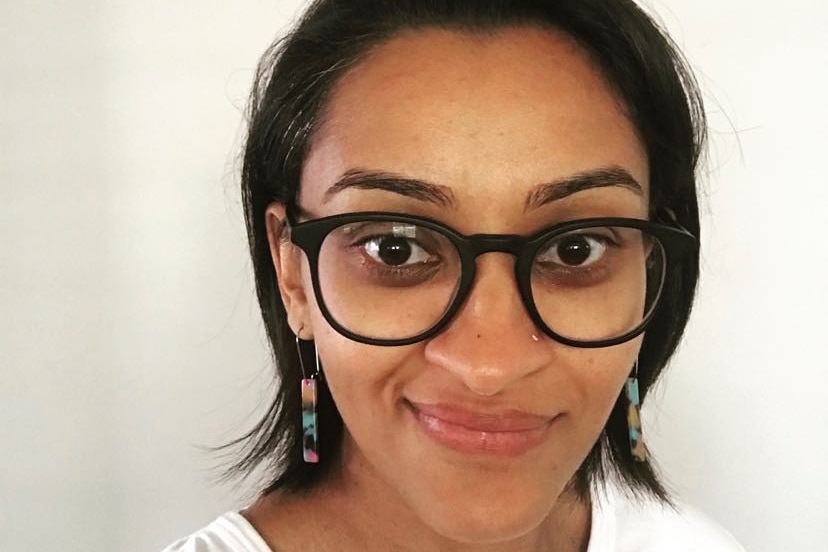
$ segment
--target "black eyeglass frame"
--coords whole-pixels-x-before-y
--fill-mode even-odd
[[[641,219],[614,217],[589,218],[563,222],[545,228],[529,236],[510,234],[478,234],[467,236],[440,222],[429,218],[398,213],[373,211],[347,213],[299,222],[289,209],[287,213],[290,240],[304,252],[309,262],[312,284],[317,302],[326,321],[341,335],[360,343],[381,346],[403,346],[423,341],[441,332],[452,320],[466,300],[476,276],[476,258],[484,253],[501,252],[515,255],[515,276],[522,301],[531,319],[542,332],[560,343],[578,348],[595,348],[608,347],[626,342],[641,334],[655,314],[667,277],[667,268],[672,261],[697,247],[697,239],[685,229]],[[440,319],[429,329],[417,335],[401,339],[382,339],[365,337],[348,330],[337,321],[326,306],[319,279],[318,263],[321,246],[329,233],[345,224],[370,221],[407,223],[430,229],[446,237],[456,247],[461,263],[461,273],[455,297]],[[637,327],[623,335],[608,339],[593,341],[575,340],[559,335],[545,323],[535,305],[531,289],[531,266],[540,248],[556,236],[584,228],[607,226],[640,229],[656,237],[663,246],[665,260],[660,287],[649,311]]]

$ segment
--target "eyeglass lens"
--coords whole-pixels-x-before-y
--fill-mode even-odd
[[[408,222],[365,221],[342,225],[329,233],[323,242],[318,257],[318,277],[322,298],[332,317],[347,330],[366,338],[384,340],[406,339],[423,333],[439,323],[456,298],[462,273],[460,254],[452,241],[440,232]],[[546,325],[558,335],[577,341],[598,341],[621,336],[637,328],[652,309],[663,279],[665,255],[660,242],[645,231],[635,228],[603,226],[579,229],[552,237],[539,249],[531,266],[530,287],[535,308]]]

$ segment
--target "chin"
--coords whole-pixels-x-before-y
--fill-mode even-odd
[[[549,513],[552,505],[550,500],[543,504],[538,500],[488,500],[486,496],[477,494],[465,501],[447,501],[437,506],[432,503],[420,513],[421,520],[436,533],[452,541],[470,544],[492,544],[517,539],[528,534],[540,526]]]
[[[432,529],[443,537],[456,542],[471,544],[493,544],[501,542],[512,541],[528,534],[538,527],[543,521],[546,514],[527,516],[501,510],[496,512],[492,510],[488,515],[476,516],[457,514],[438,520],[431,520]]]

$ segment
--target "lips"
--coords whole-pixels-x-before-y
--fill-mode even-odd
[[[550,426],[559,416],[542,416],[515,410],[505,410],[486,412],[468,410],[449,405],[408,402],[407,404],[420,430],[433,441],[442,446],[464,453],[514,457],[521,455],[538,446],[545,440]]]

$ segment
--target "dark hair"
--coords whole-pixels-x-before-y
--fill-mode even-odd
[[[591,56],[626,107],[648,154],[651,188],[650,218],[665,218],[699,236],[699,226],[695,176],[706,128],[700,93],[682,55],[658,25],[631,0],[315,0],[290,34],[273,45],[261,59],[249,105],[249,125],[242,170],[242,193],[259,303],[275,361],[277,386],[275,397],[261,420],[246,434],[227,445],[239,454],[228,475],[245,477],[261,466],[268,470],[263,492],[308,490],[337,464],[343,436],[343,423],[329,393],[321,386],[318,411],[320,464],[305,464],[302,459],[299,392],[301,375],[294,335],[287,324],[285,308],[281,302],[267,238],[264,210],[274,200],[292,207],[300,182],[301,170],[330,93],[343,74],[371,50],[402,30],[432,27],[484,33],[504,26],[531,25],[557,29],[573,37]],[[640,391],[643,398],[675,350],[690,313],[698,277],[698,252],[669,265],[664,294],[643,341],[638,368]],[[580,497],[587,497],[592,484],[616,475],[633,494],[652,496],[669,503],[668,495],[650,462],[635,462],[629,450],[625,400],[619,397],[603,432],[569,485]]]

